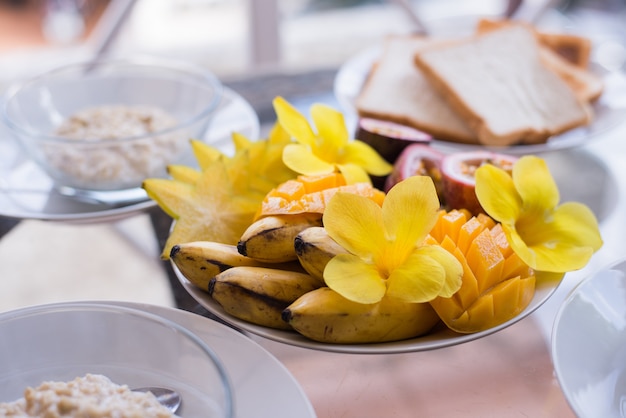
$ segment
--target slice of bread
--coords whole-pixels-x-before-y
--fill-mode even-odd
[[[574,35],[562,34],[550,34],[537,32],[530,24],[509,20],[495,20],[481,19],[477,24],[476,32],[480,34],[514,25],[523,25],[532,31],[536,35],[540,45],[542,59],[547,66],[553,70],[572,88],[579,98],[585,101],[596,101],[603,92],[604,86],[602,79],[587,69],[591,45],[588,39]],[[568,57],[577,56],[573,63]]]
[[[589,71],[574,65],[567,61],[551,49],[541,46],[540,51],[541,58],[545,65],[557,73],[570,87],[581,100],[588,102],[592,102],[598,99],[602,94],[604,90],[604,81],[598,76]]]
[[[571,34],[542,32],[535,30],[533,26],[527,23],[505,19],[501,20],[480,19],[476,28],[477,33],[483,33],[490,30],[503,28],[512,24],[519,24],[524,25],[534,31],[540,43],[546,47],[552,50],[571,64],[583,69],[588,69],[591,51],[591,42],[588,38]]]
[[[591,107],[578,98],[570,87],[553,71],[546,66],[541,58],[539,45],[533,31],[521,25],[513,25],[461,40],[457,42],[419,51],[415,54],[415,63],[451,106],[476,134],[481,144],[492,146],[506,146],[523,143],[543,143],[551,136],[588,123],[591,117]]]
[[[425,47],[440,45],[442,41],[436,41],[421,36],[401,35],[391,35],[385,39],[382,55],[371,71],[355,103],[360,117],[369,117],[404,124],[425,132],[440,140],[467,143],[478,143],[475,134],[462,119],[455,113],[432,85],[415,65],[413,58],[415,53]]]

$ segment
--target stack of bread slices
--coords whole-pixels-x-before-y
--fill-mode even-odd
[[[355,103],[360,116],[396,122],[417,128],[440,140],[492,146],[545,143],[550,137],[589,123],[593,117],[591,104],[603,93],[603,80],[588,69],[591,44],[588,39],[574,35],[541,33],[529,25],[511,21],[482,20],[472,36],[456,39],[441,39],[412,35],[394,35],[386,39],[381,57],[374,65]]]

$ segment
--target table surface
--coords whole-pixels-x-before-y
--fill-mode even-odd
[[[509,417],[563,417],[574,416],[558,384],[550,358],[550,338],[555,315],[566,296],[582,279],[624,256],[624,238],[626,231],[625,203],[626,189],[626,160],[626,124],[580,148],[543,154],[560,186],[562,201],[573,200],[580,201],[591,207],[599,218],[604,245],[584,270],[567,274],[557,291],[541,308],[524,320],[491,336],[457,346],[425,352],[388,355],[362,355],[322,352],[285,345],[254,336],[249,336],[283,363],[303,387],[319,417]],[[336,106],[331,91],[333,72],[314,73],[314,78],[325,94],[306,93],[298,95],[289,90],[290,83],[300,84],[306,75],[263,78],[263,82],[277,85],[278,93],[303,107],[316,100]],[[169,262],[165,264],[178,308],[214,318],[187,294],[172,271]],[[157,207],[149,210],[157,238],[162,247],[172,220]],[[229,85],[252,103],[264,106],[271,102],[271,97],[246,96],[247,81]],[[19,221],[0,218],[0,237]],[[270,111],[255,106],[263,123],[271,122]]]

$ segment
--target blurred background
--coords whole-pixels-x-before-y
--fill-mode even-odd
[[[625,37],[624,0],[511,0],[293,0],[0,0],[0,83],[52,66],[104,54],[131,55],[143,53],[185,58],[201,63],[223,78],[244,76],[257,72],[310,70],[317,68],[336,68],[352,55],[377,42],[386,34],[411,32],[416,29],[415,20],[408,11],[417,11],[422,22],[432,23],[455,16],[500,16],[512,5],[522,3],[516,17],[531,19],[566,30],[575,28],[601,36],[601,32],[615,32]],[[598,24],[598,13],[612,18],[610,23],[605,18]]]
[[[135,0],[0,0],[0,93],[11,82],[65,64],[105,55],[130,56],[145,54],[184,59],[201,64],[213,72],[251,103],[264,124],[272,120],[270,99],[289,87],[292,97],[298,93],[315,96],[316,92],[332,99],[332,82],[338,68],[356,54],[379,43],[387,34],[415,32],[424,24],[432,31],[460,30],[460,22],[472,24],[471,17],[504,15],[518,0]],[[146,215],[142,214],[113,224],[67,225],[32,220],[22,221],[0,240],[0,311],[37,303],[77,299],[118,299],[172,305],[172,296],[158,256],[159,251]],[[571,31],[590,37],[595,42],[593,54],[614,70],[624,70],[626,60],[626,19],[625,0],[527,0],[522,2],[514,17],[530,20],[548,29]]]

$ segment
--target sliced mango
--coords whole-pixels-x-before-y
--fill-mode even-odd
[[[534,296],[536,280],[535,272],[518,257],[509,246],[501,226],[484,214],[473,217],[462,211],[452,211],[438,215],[438,220],[427,242],[436,241],[445,249],[456,257],[464,268],[461,288],[450,298],[437,298],[430,302],[432,306],[444,323],[451,329],[460,333],[472,333],[486,330],[506,322],[522,312],[528,305]]]

